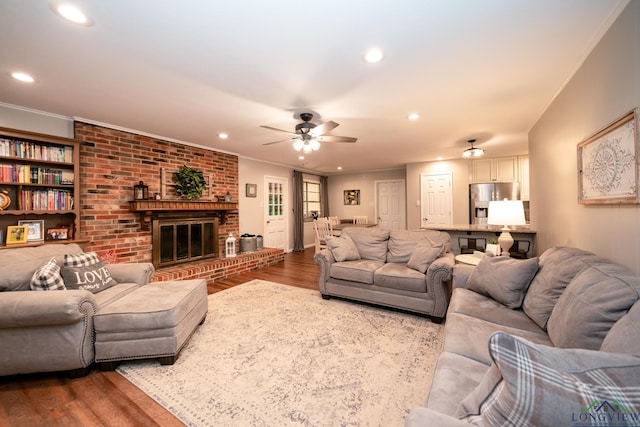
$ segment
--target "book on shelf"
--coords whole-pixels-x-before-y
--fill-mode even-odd
[[[29,165],[11,164],[0,164],[0,182],[22,183],[58,185],[72,185],[74,182],[74,171],[70,170],[64,170],[44,168]]]
[[[68,190],[48,189],[46,190],[23,190],[20,196],[22,209],[28,211],[40,211],[63,210],[72,210],[74,202],[72,192]]]
[[[36,143],[29,141],[24,141],[16,139],[0,138],[0,156],[21,158],[35,160],[69,163],[73,163],[73,146],[53,145],[48,145]]]

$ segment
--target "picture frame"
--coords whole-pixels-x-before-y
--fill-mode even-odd
[[[344,205],[360,205],[360,191],[359,189],[357,190],[344,190]]]
[[[24,225],[20,225],[16,226],[7,226],[7,240],[6,244],[9,245],[14,244],[27,243],[28,226]]]
[[[638,203],[638,137],[636,108],[578,144],[578,203],[583,204],[629,204]]]
[[[44,220],[19,220],[17,225],[24,225],[28,227],[27,238],[27,242],[35,242],[44,240]]]
[[[250,197],[253,198],[257,197],[257,184],[246,183],[246,197]]]
[[[47,228],[46,240],[66,240],[68,239],[68,235],[69,229],[67,228],[49,228],[48,230]]]
[[[67,239],[72,240],[70,239],[74,239],[74,235],[75,227],[74,223],[63,223],[61,224],[57,224],[55,228],[63,228],[68,230],[67,233]]]

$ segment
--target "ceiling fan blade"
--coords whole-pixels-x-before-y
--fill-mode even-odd
[[[324,136],[319,136],[317,139],[322,142],[338,142],[353,143],[357,141],[357,138],[351,137],[338,136],[328,135],[322,135]]]
[[[277,131],[282,132],[293,135],[298,135],[297,133],[286,130],[281,129],[268,126],[262,125],[260,127],[268,129]]]
[[[262,144],[264,146],[271,145],[284,142],[292,142],[299,139],[299,138],[295,137],[297,138],[292,138],[281,140],[276,141]]]
[[[340,125],[339,124],[333,121],[328,121],[326,122],[318,125],[312,129],[309,133],[314,136],[319,136],[323,135],[328,132]]]

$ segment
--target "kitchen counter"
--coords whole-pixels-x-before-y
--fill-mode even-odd
[[[494,225],[466,224],[451,224],[453,225],[437,226],[428,226],[423,228],[441,231],[445,231],[449,232],[454,231],[461,232],[468,232],[469,235],[472,232],[486,232],[501,233],[503,227]],[[530,226],[513,226],[509,228],[511,233],[528,234],[536,234],[536,231],[530,228]]]
[[[467,224],[454,224],[443,226],[428,226],[422,228],[448,232],[451,237],[451,248],[455,255],[460,253],[460,246],[466,244],[468,238],[476,238],[484,239],[487,244],[493,239],[497,239],[501,233],[503,227],[491,225]],[[535,256],[536,252],[535,243],[535,239],[536,231],[527,226],[514,226],[510,227],[510,233],[515,240],[529,242],[529,251],[527,255],[529,257]]]

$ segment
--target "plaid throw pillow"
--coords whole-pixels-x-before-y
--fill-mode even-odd
[[[457,417],[474,425],[527,426],[552,426],[605,425],[627,426],[636,425],[640,414],[640,357],[628,355],[581,349],[563,349],[540,345],[496,331],[489,340],[490,353],[494,363],[474,392],[462,401],[457,410]],[[606,419],[603,423],[590,421]]]
[[[36,291],[57,290],[65,290],[66,288],[60,271],[60,267],[58,266],[54,257],[52,258],[46,263],[35,271],[32,277],[30,284],[31,289]]]
[[[64,254],[64,267],[79,267],[90,266],[98,263],[100,260],[96,252],[84,252],[86,253],[72,254]]]

